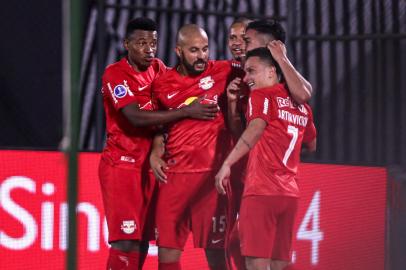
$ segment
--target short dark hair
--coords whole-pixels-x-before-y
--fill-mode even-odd
[[[241,24],[248,25],[251,21],[252,23],[252,19],[251,19],[244,17],[240,17],[236,18],[231,24],[230,27],[234,25],[239,23]]]
[[[151,19],[144,17],[139,17],[141,18],[136,18],[131,20],[127,23],[126,30],[125,38],[127,38],[128,39],[132,33],[136,30],[153,31],[157,31],[157,26],[156,22]]]
[[[263,19],[259,20],[256,20],[251,22],[247,25],[246,30],[247,31],[250,29],[254,30],[262,34],[271,35],[274,39],[279,40],[285,43],[286,37],[286,33],[284,29],[280,23],[276,20],[272,19],[273,20],[268,20]]]
[[[282,72],[279,65],[273,57],[269,49],[265,47],[260,47],[251,50],[246,53],[246,60],[247,60],[251,57],[258,57],[264,62],[271,66],[274,66],[276,69],[277,75],[281,77],[279,78],[282,78]]]

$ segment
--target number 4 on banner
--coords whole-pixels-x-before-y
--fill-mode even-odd
[[[313,197],[309,207],[307,210],[303,220],[301,223],[297,233],[297,240],[307,240],[312,242],[311,255],[311,263],[314,265],[318,264],[319,258],[319,243],[323,238],[323,232],[320,231],[320,191],[316,191]]]

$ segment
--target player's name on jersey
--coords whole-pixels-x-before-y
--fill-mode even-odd
[[[300,125],[304,127],[307,127],[308,117],[303,116],[291,113],[291,112],[280,109],[278,109],[278,118],[283,120],[287,121],[296,125]]]

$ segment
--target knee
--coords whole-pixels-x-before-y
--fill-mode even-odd
[[[119,240],[111,243],[111,247],[115,249],[117,249],[124,252],[141,251],[140,246],[141,248],[140,241],[134,240]],[[147,249],[148,251],[148,248]]]
[[[178,262],[180,259],[181,254],[181,250],[170,248],[164,248],[159,247],[158,252],[158,258],[159,262],[167,263]]]
[[[205,249],[205,252],[208,263],[211,269],[225,269],[225,254],[224,249]]]
[[[275,269],[271,268],[270,267],[269,259],[260,258],[246,257],[245,260],[247,270],[268,270],[270,269],[274,270]]]

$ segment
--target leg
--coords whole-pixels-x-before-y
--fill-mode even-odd
[[[115,241],[111,243],[111,247],[109,251],[109,256],[107,264],[107,269],[112,270],[141,269],[142,263],[140,266],[140,242],[135,240],[118,240],[120,241]]]
[[[271,260],[271,270],[283,270],[289,263],[290,262],[278,260]]]
[[[269,266],[271,262],[270,259],[266,258],[250,257],[245,257],[246,266],[248,270],[275,270]]]
[[[214,249],[206,248],[205,251],[206,256],[210,270],[221,270],[226,269],[225,254],[224,249]]]
[[[143,177],[137,170],[125,170],[114,167],[102,160],[100,163],[99,174],[104,206],[106,214],[109,233],[109,241],[111,244],[107,265],[108,269],[135,269],[141,269],[148,251],[148,240],[152,237],[146,234],[146,228],[145,223],[148,218],[147,212],[149,208],[154,182],[147,177]],[[117,186],[117,179],[120,179],[120,186]],[[144,184],[152,184],[150,189]],[[140,241],[140,239],[145,239],[145,241]]]
[[[182,251],[177,249],[171,248],[169,248],[159,247],[158,252],[158,256],[159,264],[158,269],[161,270],[181,270],[180,259],[180,258]]]

